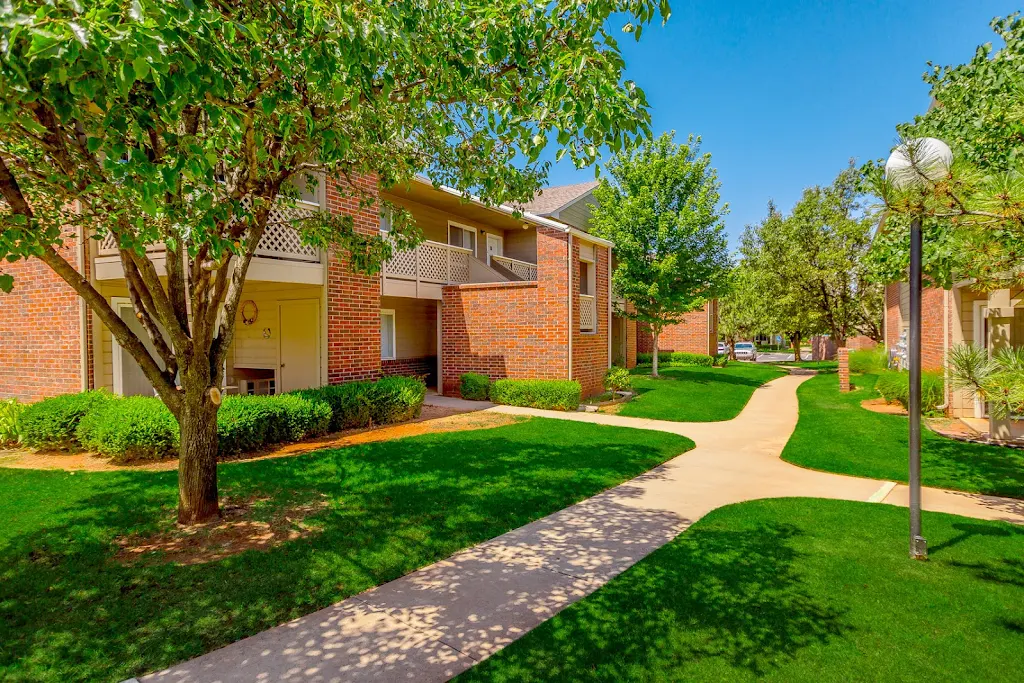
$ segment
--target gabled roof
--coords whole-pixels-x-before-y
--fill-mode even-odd
[[[546,216],[556,214],[562,209],[584,197],[600,184],[598,180],[592,180],[586,182],[566,185],[547,187],[540,190],[534,198],[522,206],[525,210],[535,215]]]

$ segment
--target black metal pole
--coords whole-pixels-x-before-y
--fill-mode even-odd
[[[910,318],[909,341],[909,497],[910,523],[910,558],[915,559],[927,559],[927,543],[921,535],[921,491],[920,476],[921,468],[920,457],[921,435],[921,374],[922,370],[921,347],[922,321],[921,303],[922,297],[922,230],[920,217],[914,217],[911,224],[910,267]]]

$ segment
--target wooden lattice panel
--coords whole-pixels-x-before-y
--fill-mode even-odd
[[[586,295],[579,295],[579,304],[580,326],[581,331],[593,332],[596,328],[597,313],[596,306],[596,300],[594,296]]]

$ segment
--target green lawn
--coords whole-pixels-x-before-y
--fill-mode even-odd
[[[676,539],[603,587],[456,679],[460,682],[579,681],[925,681],[1018,681],[1024,645],[1024,529],[1007,524],[925,512],[923,526],[932,549],[930,562],[907,560],[907,511],[887,505],[804,499],[783,499],[746,503],[714,511]]]
[[[795,367],[815,370],[822,373],[833,372],[838,372],[838,361],[820,360],[818,361],[781,361],[773,364],[788,367]]]
[[[663,366],[659,368],[660,379],[650,379],[650,367],[638,368],[632,371],[634,388],[639,395],[633,401],[622,405],[619,414],[625,416],[689,422],[706,422],[730,420],[737,416],[748,401],[754,390],[763,384],[787,373],[770,365],[758,365],[750,363],[731,363],[724,368],[713,368],[689,366]]]
[[[0,469],[0,681],[117,681],[184,660],[315,610],[546,515],[639,474],[694,446],[691,440],[669,434],[554,420],[533,419],[491,429],[428,435],[285,458],[227,465],[220,468],[221,496],[265,498],[259,513],[266,517],[287,504],[323,499],[328,507],[308,521],[323,528],[320,533],[285,544],[267,552],[250,551],[209,564],[184,566],[153,562],[127,567],[114,560],[114,537],[170,529],[173,520],[176,474],[172,472],[77,473]]]
[[[852,379],[856,389],[847,394],[838,392],[838,378],[834,375],[812,377],[799,388],[800,417],[797,427],[782,453],[783,459],[794,464],[814,469],[873,478],[905,482],[908,475],[907,452],[908,422],[906,417],[874,413],[859,406],[863,400],[876,397],[874,375],[854,375]],[[923,428],[922,439],[922,480],[925,485],[958,490],[1024,498],[1024,451],[962,442],[942,437]]]

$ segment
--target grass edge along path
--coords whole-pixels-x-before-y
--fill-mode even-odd
[[[315,525],[317,532],[263,551],[251,550],[202,565],[173,565],[154,557],[128,566],[116,561],[117,537],[165,532],[173,526],[176,476],[173,472],[115,472],[93,473],[0,469],[0,615],[0,679],[43,681],[121,680],[183,661],[324,607],[552,513],[634,477],[694,447],[691,440],[667,433],[531,417],[492,429],[439,433],[315,452],[301,456],[233,464],[219,471],[223,499],[252,501],[254,518],[271,519],[282,507],[311,502],[324,507],[303,523]]]
[[[731,363],[723,368],[672,365],[659,367],[660,379],[651,379],[649,367],[638,367],[631,371],[634,388],[639,394],[632,402],[622,404],[618,411],[621,416],[684,422],[715,422],[735,419],[746,405],[755,390],[769,381],[784,376],[786,372],[770,365],[759,365],[751,363]]]
[[[932,547],[929,562],[908,561],[905,549],[906,509],[880,504],[812,499],[772,499],[737,504],[714,510],[676,538],[600,588],[456,679],[457,683],[511,683],[521,681],[637,681],[726,680],[823,681],[1016,680],[1020,671],[1012,665],[1024,650],[1024,529],[1002,522],[982,521],[938,513],[924,513]]]
[[[863,400],[877,397],[874,387],[875,374],[852,375],[855,390],[845,394],[839,392],[837,375],[818,375],[803,383],[797,391],[800,409],[798,424],[782,453],[782,459],[792,464],[820,471],[907,483],[908,422],[905,416],[879,414],[865,409],[860,405]],[[975,493],[1024,498],[1024,450],[956,441],[922,428],[922,485]]]

